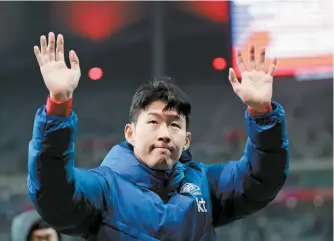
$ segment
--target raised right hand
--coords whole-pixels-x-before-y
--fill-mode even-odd
[[[68,68],[65,62],[64,57],[64,40],[62,35],[60,33],[57,37],[57,47],[55,50],[55,37],[54,33],[50,32],[48,36],[48,44],[46,38],[44,35],[40,37],[40,49],[38,46],[34,46],[34,52],[38,62],[45,84],[49,91],[51,99],[58,101],[64,101],[72,98],[73,93],[77,86],[81,75],[79,60],[75,52],[72,49],[69,53],[69,56],[71,68]]]

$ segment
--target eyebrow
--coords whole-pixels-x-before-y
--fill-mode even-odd
[[[51,237],[50,236],[50,234],[48,233],[44,234],[35,234],[35,238],[36,237],[39,239],[43,239]]]
[[[174,115],[170,114],[167,116],[169,116],[176,120],[181,120],[182,119],[180,115]],[[161,118],[161,114],[154,112],[150,112],[147,114],[148,116],[151,115]]]

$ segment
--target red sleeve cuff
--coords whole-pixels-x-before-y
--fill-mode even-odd
[[[265,109],[260,111],[249,108],[248,109],[250,115],[253,116],[257,116],[266,114],[273,111],[273,108],[271,104],[268,106],[269,107]]]
[[[46,112],[51,115],[59,116],[63,116],[67,117],[71,114],[72,108],[72,98],[68,100],[64,101],[56,101],[51,99],[48,95],[46,107]]]

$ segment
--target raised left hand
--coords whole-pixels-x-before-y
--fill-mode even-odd
[[[264,112],[268,109],[271,103],[273,86],[273,77],[275,69],[277,63],[277,59],[275,58],[267,74],[265,71],[265,48],[262,49],[260,53],[260,58],[258,62],[255,61],[255,49],[252,45],[249,50],[249,70],[247,70],[241,53],[239,50],[237,53],[238,67],[241,73],[242,80],[240,82],[237,78],[234,70],[230,67],[229,74],[229,79],[235,92],[240,98],[248,107],[254,111],[259,113]]]

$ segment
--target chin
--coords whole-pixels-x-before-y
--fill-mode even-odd
[[[175,162],[172,161],[168,158],[164,157],[162,158],[158,158],[158,161],[156,158],[156,161],[152,162],[152,167],[151,167],[152,169],[161,170],[167,170],[172,168],[175,163]]]
[[[143,161],[146,165],[152,169],[159,170],[167,170],[172,168],[176,162],[177,161],[173,161],[171,157],[171,153],[167,152],[164,150],[158,150],[156,149],[144,158],[142,159],[147,161]]]

